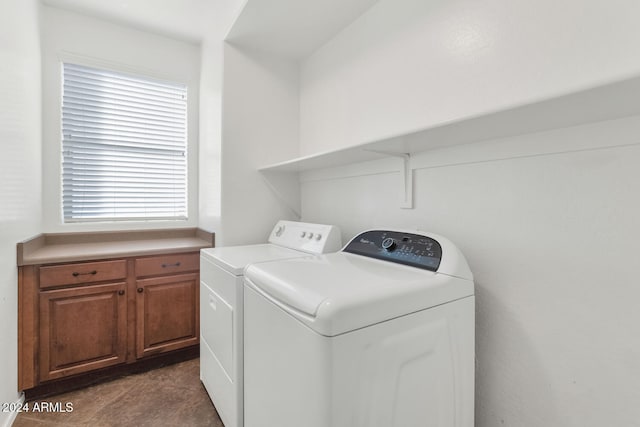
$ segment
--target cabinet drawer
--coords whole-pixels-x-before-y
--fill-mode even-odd
[[[136,276],[141,277],[161,275],[193,271],[198,271],[199,267],[199,253],[192,253],[174,254],[141,258],[136,259],[135,266]]]
[[[123,279],[126,277],[127,269],[125,260],[67,264],[63,265],[42,267],[39,269],[40,285],[41,289],[65,285],[84,284],[89,283]]]

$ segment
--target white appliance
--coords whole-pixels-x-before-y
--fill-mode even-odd
[[[246,266],[252,263],[274,260],[307,257],[311,255],[340,250],[341,246],[340,230],[335,226],[286,221],[279,221],[272,231],[267,244],[262,244],[202,249],[200,259],[200,328],[201,332],[200,349],[200,377],[226,427],[241,427],[243,423],[243,272]]]
[[[246,268],[244,306],[245,427],[252,427],[401,427],[435,426],[444,427],[472,427],[474,422],[474,287],[472,275],[463,255],[449,240],[434,234],[372,230],[359,234],[341,252],[315,257],[255,264]]]

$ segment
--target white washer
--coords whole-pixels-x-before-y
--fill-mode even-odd
[[[277,426],[282,427],[416,427],[421,426],[472,427],[474,423],[474,287],[472,274],[462,254],[449,240],[434,234],[372,230],[359,234],[341,252],[317,257],[254,264],[246,269],[244,302],[245,427]]]
[[[246,266],[252,263],[274,260],[308,257],[312,254],[319,254],[338,251],[341,247],[341,239],[339,229],[334,226],[287,221],[279,221],[272,231],[267,244],[224,247],[205,249],[201,250],[200,265],[200,329],[201,333],[200,348],[200,377],[226,427],[241,427],[243,423],[243,272]]]

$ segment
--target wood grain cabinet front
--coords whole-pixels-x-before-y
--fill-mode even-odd
[[[199,252],[191,252],[73,263],[19,266],[19,390],[31,389],[43,383],[116,365],[133,363],[151,356],[193,346],[199,344]]]
[[[199,252],[191,253],[173,254],[139,258],[135,259],[135,265],[136,277],[140,278],[145,277],[176,274],[186,272],[199,271]]]
[[[113,261],[94,262],[76,263],[39,267],[40,283],[40,289],[62,286],[84,284],[106,281],[125,280],[127,273],[127,267],[126,260],[111,260]]]
[[[40,316],[40,380],[45,381],[122,363],[126,359],[127,314],[126,282],[114,283],[40,292],[39,298]]]
[[[159,277],[136,281],[136,356],[140,358],[197,344],[199,340],[199,281],[197,273]]]

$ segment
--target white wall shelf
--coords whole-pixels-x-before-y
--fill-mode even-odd
[[[640,77],[635,77],[591,88],[490,113],[438,124],[402,135],[361,143],[342,149],[305,156],[262,167],[258,170],[265,172],[298,172],[344,165],[383,158],[390,154],[413,154],[433,149],[561,128],[640,114]]]
[[[563,128],[640,114],[640,76],[635,75],[616,81],[602,81],[600,85],[589,87],[574,87],[563,93],[547,93],[519,104],[492,104],[491,110],[472,112],[440,122],[427,122],[417,128],[394,129],[395,134],[381,135],[369,140],[353,140],[345,146],[349,135],[340,135],[342,147],[336,149],[302,156],[259,168],[268,185],[281,200],[292,199],[284,204],[299,217],[299,198],[284,196],[296,192],[282,183],[298,180],[291,176],[301,172],[347,165],[390,157],[398,157],[398,170],[401,176],[401,207],[413,208],[412,182],[413,172],[412,155],[430,150]],[[262,52],[274,57],[284,58],[294,64],[302,62],[376,4],[379,0],[329,0],[321,2],[310,0],[247,0],[226,38],[226,42],[248,52]]]

